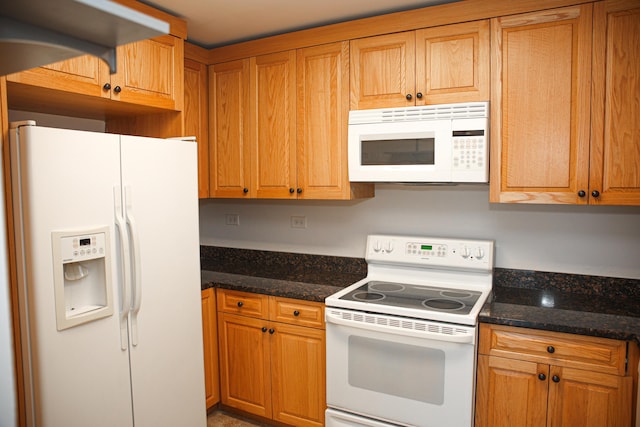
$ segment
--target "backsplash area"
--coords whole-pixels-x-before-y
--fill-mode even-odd
[[[200,201],[200,232],[202,245],[345,257],[363,258],[367,234],[378,233],[425,236],[496,239],[496,267],[509,269],[530,270],[640,279],[640,207],[489,204],[488,185],[428,186],[377,184],[375,198],[355,201],[253,200],[234,200],[210,199]],[[291,228],[291,216],[305,217],[307,228]],[[239,225],[225,225],[226,214],[239,215]]]

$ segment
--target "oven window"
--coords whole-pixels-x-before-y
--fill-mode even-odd
[[[365,140],[361,141],[361,165],[434,165],[434,152],[435,138],[431,137],[429,138],[397,139],[379,140]]]
[[[348,351],[348,372],[349,382],[351,386],[395,396],[437,405],[442,405],[444,401],[445,354],[442,350],[357,336],[350,336]]]

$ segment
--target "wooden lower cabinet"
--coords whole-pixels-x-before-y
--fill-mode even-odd
[[[202,303],[202,316],[203,338],[205,386],[206,398],[206,405],[207,409],[212,407],[220,401],[218,354],[217,327],[216,304],[216,297],[213,287],[202,291],[201,295]]]
[[[325,337],[322,304],[291,299],[218,289],[221,401],[223,405],[296,427],[315,427],[324,425],[325,397]]]
[[[637,346],[621,341],[512,327],[481,324],[480,330],[476,400],[476,427],[509,427],[513,426],[542,427],[569,426],[592,427],[630,427],[633,413],[633,383],[637,373]]]

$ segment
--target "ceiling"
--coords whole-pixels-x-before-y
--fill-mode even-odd
[[[307,28],[387,13],[424,7],[437,4],[449,3],[457,0],[143,0],[143,2],[187,20],[188,29],[188,40],[203,47],[211,48]]]

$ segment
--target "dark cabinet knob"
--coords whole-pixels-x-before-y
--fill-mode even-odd
[[[407,94],[406,97],[406,99],[410,101],[412,99],[412,95],[411,94]]]
[[[547,348],[547,352],[549,353],[553,353],[555,352],[555,348],[552,346],[548,346]]]
[[[103,86],[103,90],[105,91],[109,91],[111,88],[111,87],[110,83],[105,83]]]
[[[544,381],[546,379],[546,375],[544,373],[540,373],[538,376],[538,378],[542,381]]]
[[[295,192],[294,188],[290,188],[289,191],[290,194],[293,194]]]
[[[120,93],[122,90],[120,86],[115,86],[114,88],[114,92],[116,93]]]
[[[423,95],[421,92],[418,92],[416,95],[417,98],[420,99],[424,96]]]
[[[263,333],[266,333],[267,329],[267,327],[262,327],[261,330]]]
[[[599,197],[600,194],[599,191],[595,190],[593,191],[592,191],[591,195],[595,198]]]
[[[586,196],[586,192],[584,190],[580,190],[578,193],[578,196],[581,197],[581,198]]]
[[[293,313],[293,315],[297,317],[298,316],[300,315],[300,312],[297,310],[296,309]]]
[[[247,194],[249,192],[248,188],[244,187],[246,188],[243,188],[243,193]]]
[[[297,188],[296,192],[298,193],[296,194],[301,194],[303,190],[301,189],[303,188]]]
[[[237,301],[237,306],[240,307],[241,307],[245,304],[241,301],[239,301],[238,303]]]
[[[269,328],[269,333],[272,334],[276,333],[275,332],[275,329],[271,328],[270,330]]]
[[[560,381],[560,377],[556,375],[555,374],[552,378],[553,382],[558,383]]]

